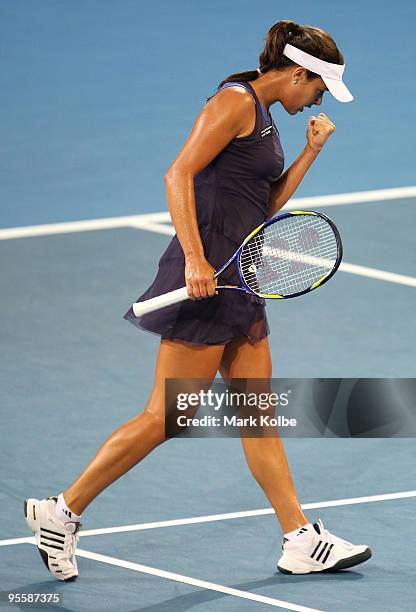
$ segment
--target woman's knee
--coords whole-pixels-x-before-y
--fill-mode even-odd
[[[188,429],[188,425],[182,423],[195,417],[199,408],[199,404],[192,403],[185,408],[181,404],[184,400],[179,400],[178,388],[182,391],[181,395],[185,395],[198,394],[199,391],[207,391],[208,381],[201,381],[207,383],[201,390],[201,385],[196,383],[200,381],[185,381],[178,387],[159,389],[156,384],[142,413],[152,421],[154,429],[163,435],[164,439],[169,439],[174,437]]]
[[[155,424],[161,423],[164,424],[165,418],[165,396],[164,389],[160,389],[156,384],[151,392],[148,400],[141,414],[145,414],[154,420]]]

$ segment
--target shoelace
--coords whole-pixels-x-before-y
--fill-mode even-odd
[[[63,551],[57,552],[55,556],[60,561],[64,561],[71,569],[73,568],[72,557],[76,552],[76,548],[80,537],[78,533],[72,534],[68,531],[66,535],[64,544],[63,545]]]
[[[354,544],[350,542],[336,536],[324,528],[322,523],[319,519],[318,523],[321,531],[321,535],[327,539],[328,539],[331,544],[335,544],[337,543],[345,547],[349,548],[354,547]]]

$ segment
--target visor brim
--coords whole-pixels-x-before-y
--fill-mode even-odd
[[[329,78],[322,76],[321,77],[330,92],[338,101],[343,102],[351,102],[354,98],[349,90],[346,86],[343,81]]]

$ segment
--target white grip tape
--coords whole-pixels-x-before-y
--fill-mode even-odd
[[[143,315],[167,306],[189,299],[187,289],[188,288],[185,287],[178,289],[142,302],[134,303],[132,307],[134,313],[136,317]]]

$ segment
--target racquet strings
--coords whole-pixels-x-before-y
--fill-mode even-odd
[[[250,289],[260,294],[288,296],[307,290],[315,283],[331,272],[338,258],[338,246],[335,234],[330,224],[323,218],[313,215],[297,215],[282,219],[263,228],[243,246],[240,257],[240,267],[243,279]]]

